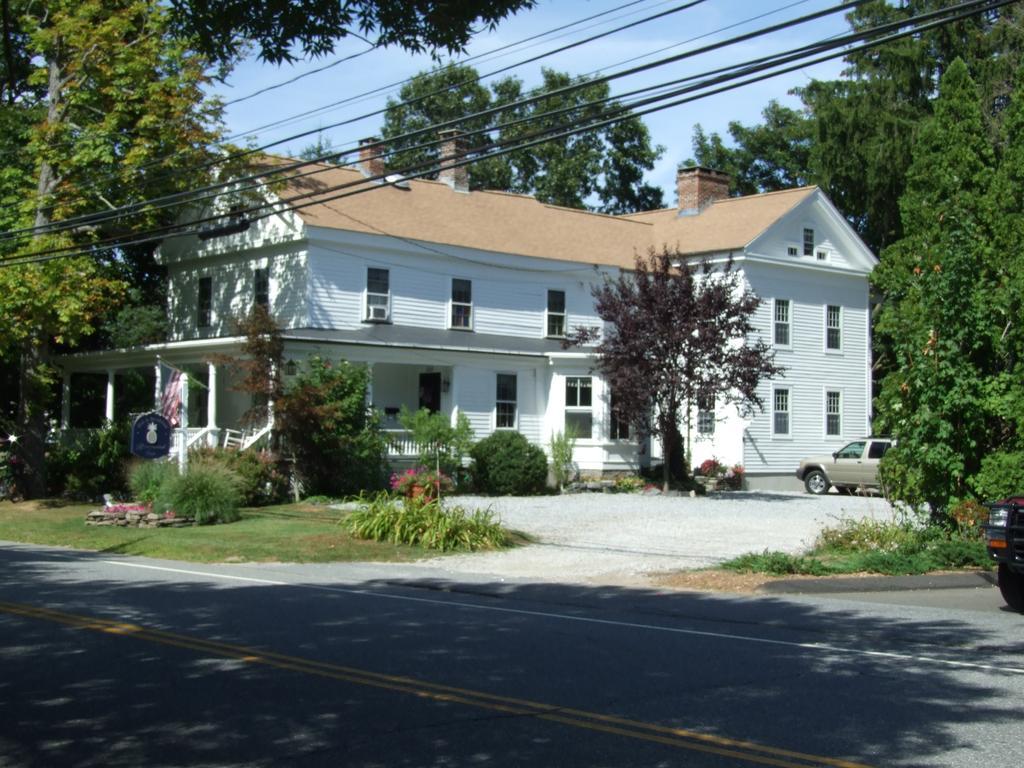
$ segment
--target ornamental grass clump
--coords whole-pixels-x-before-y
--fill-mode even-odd
[[[239,507],[242,501],[241,480],[236,473],[221,465],[209,463],[191,465],[185,474],[173,476],[162,484],[154,504],[154,511],[161,515],[171,511],[177,517],[193,518],[198,524],[226,523],[238,520],[240,516]]]
[[[383,492],[366,500],[344,522],[354,537],[429,548],[443,551],[488,549],[508,546],[509,537],[491,510],[468,510],[461,506],[443,507],[438,501],[411,498],[395,499]]]
[[[169,461],[141,460],[130,467],[128,474],[128,483],[133,499],[143,504],[152,505],[158,497],[161,487],[179,474],[177,464]]]

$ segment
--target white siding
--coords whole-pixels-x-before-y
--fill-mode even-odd
[[[472,332],[541,339],[546,333],[547,290],[552,289],[566,292],[567,327],[602,325],[593,311],[590,284],[599,277],[591,268],[524,257],[504,256],[449,247],[436,247],[443,253],[427,252],[406,244],[390,244],[387,238],[367,238],[363,241],[341,244],[315,240],[309,254],[309,320],[312,327],[327,329],[357,329],[363,323],[367,267],[389,269],[392,324],[420,328],[449,329],[452,278],[472,281]]]
[[[870,396],[868,373],[870,368],[868,288],[863,275],[845,275],[763,264],[746,263],[744,272],[754,292],[763,299],[753,322],[767,340],[772,340],[772,299],[783,298],[791,301],[791,349],[778,349],[774,360],[786,369],[783,375],[762,383],[758,391],[766,409],[753,417],[745,433],[743,463],[749,472],[794,472],[801,458],[811,454],[827,452],[839,447],[847,440],[866,434],[869,430]],[[790,394],[790,433],[787,437],[772,434],[772,386],[789,388]],[[834,437],[825,436],[825,392],[829,389],[841,390],[843,403],[842,435]],[[842,350],[837,353],[825,351],[825,305],[842,306]]]
[[[171,341],[234,335],[234,320],[248,313],[253,304],[255,268],[270,269],[270,302],[272,313],[283,328],[301,327],[306,324],[306,252],[300,243],[269,249],[261,249],[246,253],[224,255],[174,263],[168,266],[168,295]],[[198,302],[199,280],[205,277],[211,278],[212,292],[211,325],[207,328],[198,328]]]

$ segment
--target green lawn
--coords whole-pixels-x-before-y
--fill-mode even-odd
[[[101,552],[198,562],[292,562],[409,561],[438,553],[418,547],[403,546],[353,539],[338,522],[347,513],[307,504],[294,504],[243,510],[241,520],[232,524],[163,529],[86,526],[85,515],[98,506],[52,501],[0,502],[0,540],[67,547]]]

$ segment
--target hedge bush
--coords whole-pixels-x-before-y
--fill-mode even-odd
[[[502,430],[495,432],[475,445],[470,452],[474,462],[473,475],[479,492],[497,495],[529,495],[543,492],[546,487],[548,469],[546,457],[542,449],[532,444],[519,432]]]
[[[48,448],[46,458],[49,493],[75,499],[95,501],[107,492],[121,497],[127,489],[126,466],[131,457],[129,450],[130,425],[127,419],[121,419],[100,429],[85,431],[67,442],[58,443]]]

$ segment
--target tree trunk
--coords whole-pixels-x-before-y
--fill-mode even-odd
[[[45,496],[47,487],[45,459],[45,442],[47,430],[46,405],[49,394],[49,378],[45,369],[45,360],[48,344],[43,340],[40,344],[30,343],[21,356],[21,367],[19,379],[19,400],[17,416],[19,439],[16,445],[19,462],[17,471],[19,491],[27,498],[39,498]]]
[[[50,341],[41,327],[35,337],[27,342],[20,359],[18,418],[20,444],[18,455],[22,463],[18,470],[21,475],[21,489],[26,498],[37,498],[45,496],[47,488],[45,457],[45,444],[47,432],[47,409],[52,394],[49,384],[51,378],[47,369]],[[40,165],[37,189],[37,206],[34,226],[38,230],[50,224],[52,217],[52,196],[60,182],[56,169],[44,158]],[[63,87],[61,67],[58,54],[53,54],[47,63],[49,76],[47,124],[53,125],[63,117],[62,91]],[[40,241],[40,234],[37,230],[33,239],[34,245]]]

